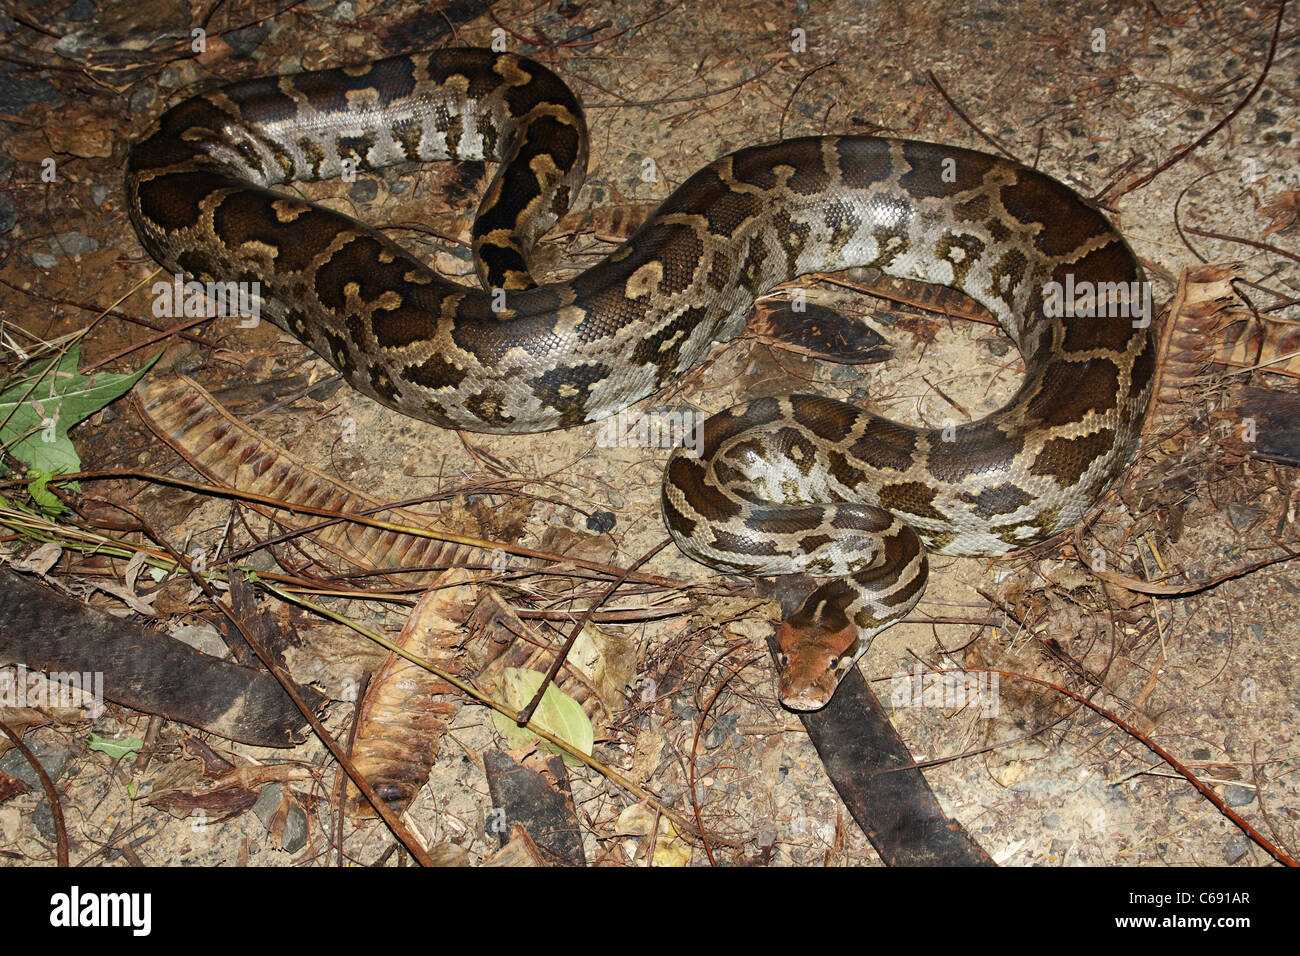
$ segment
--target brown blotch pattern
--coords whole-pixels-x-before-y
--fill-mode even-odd
[[[943,520],[946,516],[934,506],[933,502],[939,493],[938,489],[920,482],[900,482],[882,486],[878,493],[878,500],[881,507],[893,512],[926,519]]]
[[[810,474],[817,462],[818,456],[817,446],[800,431],[790,427],[781,427],[776,434],[776,446],[779,452],[793,463],[800,473],[806,476]]]
[[[816,138],[803,138],[786,141],[775,157],[770,150],[759,147],[742,150],[734,155],[732,162],[733,175],[736,180],[766,189],[778,185],[782,178],[793,192],[806,195],[822,191],[830,182],[825,171],[820,143]]]
[[[353,361],[349,344],[347,339],[340,335],[331,331],[324,331],[323,337],[328,346],[329,354],[324,357],[350,381],[354,379],[357,372],[357,367]]]
[[[684,310],[670,322],[664,324],[652,334],[638,343],[632,355],[632,364],[657,366],[660,370],[657,380],[663,383],[677,375],[681,358],[681,350],[687,344],[691,333],[708,315],[708,310],[689,308]]]
[[[763,212],[764,206],[762,198],[754,194],[727,191],[709,203],[702,213],[711,233],[725,237],[733,235],[743,223]]]
[[[442,356],[434,354],[420,364],[408,366],[401,371],[401,377],[415,385],[434,390],[458,387],[467,375],[467,371],[446,361]]]
[[[755,295],[759,294],[763,281],[763,266],[769,255],[766,245],[760,236],[752,235],[749,240],[746,256],[741,266],[740,279],[743,286],[749,291]]]
[[[772,557],[781,554],[775,542],[769,539],[755,538],[748,535],[736,534],[721,528],[712,528],[713,546],[735,557],[728,560],[733,567],[739,568],[743,566],[743,557],[747,555]],[[758,564],[750,564],[749,568],[757,568]]]
[[[843,487],[851,491],[855,490],[861,484],[869,482],[870,476],[851,461],[840,450],[828,450],[826,455],[828,470],[833,480]]]
[[[720,252],[715,252],[706,279],[707,284],[715,290],[721,291],[729,287],[731,280],[732,263],[726,255]]]
[[[880,418],[873,418],[858,439],[854,441],[849,450],[852,455],[877,467],[900,471],[905,471],[910,467],[916,448],[917,437],[914,431],[902,425]]]
[[[611,369],[604,364],[592,362],[558,366],[530,379],[528,383],[534,394],[543,404],[560,412],[560,427],[568,427],[582,423],[585,419],[586,401],[592,387],[609,376]]]
[[[981,187],[988,170],[999,161],[993,157],[961,149],[920,142],[906,142],[902,149],[903,157],[912,169],[900,177],[900,185],[909,192],[919,196],[946,197]],[[953,181],[946,181],[949,174]]]
[[[666,526],[672,531],[685,538],[691,538],[695,531],[696,523],[681,512],[673,502],[667,491],[667,484],[665,483],[661,495],[661,509],[664,515]]]
[[[952,266],[954,273],[954,284],[960,286],[965,280],[967,274],[985,250],[986,246],[982,240],[975,236],[967,234],[946,234],[936,241],[934,253],[937,259],[948,262]],[[955,249],[962,250],[958,255],[952,255]]]
[[[369,159],[370,152],[374,148],[376,141],[373,135],[360,134],[351,136],[339,136],[336,140],[336,150],[341,158],[345,160],[350,159],[354,160],[356,169],[360,171],[368,171],[374,168]]]
[[[859,410],[852,405],[815,395],[799,394],[790,396],[791,409],[794,420],[819,437],[831,442],[837,443],[846,437],[861,417]]]
[[[835,202],[827,205],[823,214],[825,223],[830,230],[829,247],[832,251],[837,253],[845,247],[857,233],[862,224],[862,218],[848,202]]]
[[[335,112],[348,110],[354,94],[370,95],[374,91],[373,100],[382,106],[410,96],[414,90],[416,79],[415,64],[409,57],[399,56],[372,62],[369,69],[360,71],[343,68],[299,75],[292,80],[293,88],[304,95],[311,105],[322,111]],[[272,107],[276,112],[275,118],[284,118],[284,106],[282,100],[271,101],[264,90],[257,87],[263,80],[255,79],[236,85],[238,89],[249,85],[248,96],[232,95],[232,99],[241,102],[244,113],[260,121],[268,119],[267,110]],[[290,100],[294,112],[298,106]]]
[[[711,458],[722,444],[735,435],[752,427],[767,425],[779,418],[781,414],[780,404],[774,397],[756,400],[712,416],[704,424],[703,446],[701,453],[703,458]]]
[[[505,398],[503,390],[495,388],[487,388],[477,393],[469,396],[465,399],[465,405],[468,410],[482,421],[488,424],[501,426],[509,423],[513,419],[503,411]]]
[[[894,517],[882,508],[863,504],[843,503],[835,507],[834,513],[829,526],[838,530],[853,530],[875,535],[885,531],[894,523]]]
[[[935,531],[927,530],[918,532],[927,549],[932,553],[941,553],[959,537],[961,532],[955,529]]]
[[[798,541],[798,547],[806,554],[810,554],[820,547],[833,543],[835,539],[828,535],[823,534],[819,535],[808,535]]]
[[[369,375],[369,382],[372,393],[382,401],[390,405],[396,402],[400,396],[399,391],[383,366],[377,363],[371,368]]]
[[[128,154],[126,168],[129,174],[154,171],[189,162],[203,153],[198,144],[183,142],[161,131],[137,143]]]
[[[816,506],[802,508],[786,507],[754,508],[744,521],[745,527],[764,535],[806,532],[813,531],[820,527],[824,516],[824,508]]]
[[[991,533],[1008,545],[1017,549],[1033,546],[1053,536],[1055,527],[1059,519],[1059,509],[1052,508],[1044,510],[1030,520],[992,528]],[[1032,529],[1027,536],[1022,534],[1024,528]]]
[[[283,222],[275,207],[277,203],[285,210],[285,202],[302,206],[299,201],[278,197],[268,191],[250,187],[231,193],[223,198],[213,211],[213,227],[227,246],[235,249],[244,243],[255,242],[270,246],[276,253],[276,272],[282,274],[309,271],[340,235],[356,229],[357,224],[343,216],[318,207],[306,207],[291,221]],[[362,254],[367,265],[362,270],[368,274],[375,272],[372,261],[379,251],[378,243],[371,239],[365,250],[347,246],[338,254],[345,259],[349,251]]]
[[[983,489],[977,494],[962,493],[961,498],[971,505],[973,511],[982,518],[988,518],[1002,514],[1010,514],[1031,503],[1034,499],[1029,493],[1009,482]]]
[[[1014,305],[1017,290],[1025,280],[1028,274],[1029,260],[1023,252],[1017,249],[1010,249],[1003,252],[990,269],[995,294],[1010,308]]]
[[[668,470],[668,479],[674,485],[682,489],[692,508],[702,520],[709,523],[722,522],[736,515],[736,510],[731,500],[708,482],[704,465],[699,460],[678,456],[671,459]]]
[[[837,141],[836,150],[841,180],[851,188],[861,189],[873,186],[887,179],[893,173],[893,164],[889,144],[875,138],[846,136]]]
[[[139,206],[145,217],[160,228],[169,231],[194,227],[201,219],[203,202],[212,191],[241,186],[238,182],[228,177],[205,171],[174,173],[140,184],[138,188]]]
[[[1093,209],[1081,206],[1079,197],[1064,185],[1028,170],[1021,170],[1012,182],[1003,185],[1000,191],[1001,202],[1008,213],[1023,224],[1042,226],[1034,240],[1046,255],[1054,257],[1069,254],[1078,248],[1088,239],[1107,231],[1105,220]]]
[[[1068,276],[1073,275],[1076,299],[1079,292],[1078,287],[1081,282],[1093,283],[1094,291],[1097,283],[1134,282],[1140,278],[1129,253],[1121,240],[1117,239],[1104,246],[1094,250],[1077,263],[1057,265],[1051,280],[1061,284],[1063,296]],[[1097,348],[1123,352],[1135,332],[1132,323],[1132,302],[1129,309],[1130,315],[1068,316],[1063,317],[1065,332],[1063,347],[1068,353]],[[1109,311],[1109,297],[1095,300],[1094,309]],[[1073,303],[1063,303],[1068,307]]]
[[[341,314],[347,314],[349,305],[347,289],[355,285],[357,298],[364,303],[373,302],[388,291],[396,290],[402,296],[405,284],[405,274],[410,268],[411,263],[380,255],[390,251],[377,239],[366,234],[355,237],[333,253],[317,270],[315,276],[315,290],[323,305]],[[295,257],[298,253],[294,248],[281,250],[281,256]]]
[[[929,470],[939,481],[956,483],[972,476],[1004,467],[1005,462],[1022,450],[1024,441],[1022,437],[1006,435],[991,422],[963,426],[956,432],[954,441],[943,441],[939,430],[933,431],[929,459]]]
[[[1130,396],[1135,397],[1143,393],[1149,384],[1156,369],[1156,350],[1155,341],[1149,333],[1144,333],[1144,340],[1141,352],[1135,357],[1131,370]]]
[[[771,228],[775,233],[787,259],[787,273],[792,275],[796,272],[797,263],[805,248],[812,231],[808,223],[794,220],[785,211],[780,211],[773,216]]]
[[[1109,451],[1115,440],[1114,432],[1107,427],[1089,435],[1072,438],[1056,438],[1047,440],[1029,470],[1031,474],[1056,478],[1060,487],[1070,487],[1077,483],[1092,462]]]
[[[1081,420],[1088,411],[1103,413],[1115,408],[1119,387],[1119,369],[1110,359],[1094,358],[1082,364],[1063,361],[1050,363],[1044,374],[1044,386],[1030,401],[1026,407],[1027,414],[1033,419],[1049,426],[1063,425]]]

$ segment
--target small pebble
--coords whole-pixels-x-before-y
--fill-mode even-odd
[[[591,531],[598,533],[609,533],[615,526],[617,520],[615,514],[609,511],[599,511],[592,514],[586,521],[586,527]]]
[[[66,255],[73,256],[83,255],[100,247],[99,241],[76,231],[68,231],[55,235],[49,242],[51,249],[56,255],[60,252]]]
[[[1248,852],[1252,842],[1243,835],[1235,835],[1226,840],[1223,847],[1223,857],[1225,862],[1229,864],[1235,863]]]
[[[1234,784],[1224,786],[1223,796],[1224,802],[1230,807],[1242,807],[1254,802],[1256,795],[1255,790]]]
[[[372,201],[376,198],[378,191],[378,185],[372,177],[359,180],[353,184],[349,191],[349,197],[354,201],[360,203],[367,203]]]
[[[11,197],[6,194],[0,194],[0,235],[9,232],[17,222],[17,211]]]
[[[92,20],[97,12],[95,4],[90,0],[73,0],[75,1],[63,10],[63,16],[74,22],[84,22]]]
[[[132,93],[129,99],[129,107],[132,112],[136,113],[144,111],[152,104],[156,97],[156,93],[152,86],[141,86]]]

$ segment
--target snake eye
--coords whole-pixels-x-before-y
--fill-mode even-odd
[[[787,666],[789,660],[788,655],[782,652],[777,655],[778,663],[783,667]]]

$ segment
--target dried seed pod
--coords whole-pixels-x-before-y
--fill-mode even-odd
[[[395,813],[401,815],[426,781],[437,755],[442,734],[447,730],[447,718],[460,707],[459,701],[448,697],[455,690],[430,672],[393,652],[374,676],[359,707],[352,751],[353,763]],[[451,670],[450,651],[460,640],[463,622],[476,597],[472,574],[455,567],[442,573],[416,604],[396,643],[401,649]],[[349,783],[346,811],[353,820],[373,818],[378,814],[356,787]]]

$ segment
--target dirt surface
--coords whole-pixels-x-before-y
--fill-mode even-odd
[[[1262,73],[1277,10],[1269,5],[1032,3],[789,4],[724,0],[706,5],[592,2],[554,10],[511,2],[458,26],[458,43],[481,46],[502,35],[509,49],[540,59],[571,85],[587,107],[593,157],[577,209],[659,202],[698,167],[729,150],[789,136],[870,131],[1008,153],[1101,200],[1142,261],[1160,304],[1172,297],[1179,272],[1207,260],[1243,260],[1250,306],[1278,319],[1298,319],[1297,226],[1269,213],[1300,185],[1297,24],[1287,10],[1274,60],[1259,91],[1216,135],[1142,186],[1127,189],[1235,111]],[[1272,858],[1163,761],[1113,721],[1018,673],[1070,688],[1161,745],[1276,846],[1298,855],[1300,586],[1293,563],[1279,562],[1193,595],[1155,598],[1099,581],[1088,566],[1190,586],[1297,548],[1295,470],[1228,454],[1192,400],[1160,410],[1140,457],[1081,536],[1000,561],[938,558],[914,615],[879,638],[861,663],[943,805],[998,863],[1010,865],[1267,865]],[[150,48],[166,25],[188,37],[190,11],[167,0],[125,5],[79,2],[0,16],[12,53],[0,67],[0,254],[4,363],[89,325],[81,362],[129,372],[166,347],[149,376],[191,375],[240,418],[314,467],[384,499],[438,498],[419,507],[455,532],[628,568],[665,540],[658,490],[667,448],[601,446],[599,425],[528,437],[459,436],[397,415],[328,380],[332,370],[278,330],[219,319],[188,328],[201,343],[161,335],[133,321],[151,317],[150,262],[122,211],[121,164],[131,137],[191,85],[356,61],[423,46],[425,5],[309,2],[277,15],[272,4],[222,8],[203,55]],[[591,651],[615,686],[596,725],[595,755],[686,819],[699,814],[719,863],[877,864],[876,853],[843,808],[798,722],[775,704],[765,639],[778,609],[667,546],[639,569],[676,582],[618,592],[601,609],[679,607],[677,615],[588,624]],[[338,822],[336,764],[318,739],[288,751],[252,748],[205,736],[208,748],[251,773],[237,809],[147,806],[149,795],[198,786],[185,728],[109,705],[95,721],[37,720],[25,738],[58,782],[73,861],[287,865],[404,860],[385,826]],[[747,398],[813,388],[930,427],[978,418],[1003,403],[1020,383],[1021,357],[1000,330],[817,283],[815,294],[875,324],[896,352],[886,365],[833,366],[743,338],[716,349],[708,361],[641,407],[720,410]],[[387,228],[447,274],[471,282],[467,235],[479,194],[462,171],[410,166],[344,182],[294,186],[303,195]],[[481,862],[499,847],[481,755],[500,739],[484,707],[456,704],[429,779],[404,817],[423,842],[460,861]],[[175,550],[215,560],[275,531],[264,517],[223,500],[126,476],[82,484],[79,493],[130,504]],[[355,706],[349,693],[383,658],[373,644],[262,591],[262,607],[299,632],[289,669],[333,696],[324,724],[346,741]],[[198,477],[120,401],[71,431],[85,468]],[[588,860],[630,865],[644,845],[617,822],[635,797],[588,768],[569,770]],[[583,610],[605,588],[601,581],[531,577],[517,556],[492,569],[490,552],[476,564],[513,606]],[[9,863],[51,861],[56,833],[40,784],[0,803],[0,844]],[[1004,671],[977,705],[905,695],[897,675],[965,667]],[[151,627],[213,639],[211,603],[183,580],[156,597]],[[402,629],[411,601],[322,598],[334,612],[392,636]],[[586,235],[548,242],[543,261],[558,277],[592,264],[613,247]],[[48,573],[66,580],[121,580],[126,561],[64,552]],[[88,749],[90,736],[145,740],[128,758]],[[274,549],[283,566],[325,574],[291,546]],[[36,542],[7,536],[0,555],[20,559]],[[1294,391],[1296,381],[1254,372],[1252,381]],[[557,645],[572,625],[556,621],[539,639]],[[267,572],[277,565],[263,549],[242,561]],[[100,591],[94,603],[129,615],[128,605]],[[0,771],[21,776],[27,764],[11,751]],[[708,862],[697,840],[689,862]]]

